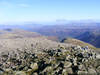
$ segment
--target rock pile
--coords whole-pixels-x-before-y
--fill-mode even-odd
[[[45,49],[38,52],[34,52],[31,50],[32,51],[26,50],[22,51],[21,49],[21,51],[17,49],[17,50],[9,52],[2,52],[0,55],[0,75],[74,75],[72,74],[77,75],[86,75],[90,74],[95,75],[100,74],[100,62],[99,58],[97,61],[96,57],[96,53],[92,50],[91,50],[87,47],[83,47],[85,48],[78,46],[73,46],[69,48],[68,49],[63,47],[59,47],[58,49]]]

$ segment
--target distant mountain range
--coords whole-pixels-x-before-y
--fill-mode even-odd
[[[69,37],[73,38],[78,39],[91,44],[95,46],[96,47],[100,48],[100,38],[99,40],[100,36],[100,22],[90,21],[92,20],[87,21],[83,20],[85,21],[71,21],[61,20],[57,20],[56,23],[40,24],[32,23],[28,23],[20,25],[0,25],[0,29],[8,29],[9,31],[10,27],[12,29],[18,28],[16,29],[22,29],[30,31],[39,33],[40,34],[45,36],[49,36],[50,39],[58,41],[58,40],[60,41],[64,39],[65,38],[69,38]]]
[[[34,28],[28,29],[28,30],[37,32],[43,35],[50,36],[54,36],[58,37],[58,38],[60,41],[65,38],[69,38],[70,37],[78,39],[91,44],[99,48],[100,48],[100,38],[99,40],[100,36],[100,23],[69,23],[71,24],[59,25],[45,26],[35,29]]]
[[[89,31],[87,32],[86,32],[77,37],[76,38],[80,40],[84,41],[93,45],[99,48],[100,48],[100,32],[98,32],[92,31],[94,32]]]

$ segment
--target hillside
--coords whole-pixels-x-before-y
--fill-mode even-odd
[[[26,37],[28,38],[23,37],[25,38],[14,38],[9,39],[5,38],[6,39],[0,39],[0,75],[74,75],[84,75],[91,74],[95,75],[100,74],[100,59],[98,52],[97,54],[96,51],[89,48],[78,46],[78,45],[74,43],[75,44],[63,43],[59,43],[54,41],[48,40],[48,39],[44,37],[38,37],[34,38]]]
[[[39,33],[26,31],[21,29],[3,29],[5,30],[0,30],[0,39],[9,39],[10,37],[10,39],[14,38],[18,38],[31,37],[40,37],[41,35]]]
[[[100,48],[100,32],[86,32],[84,33],[79,36],[77,36],[78,39],[84,41],[93,45],[98,48]]]
[[[39,33],[46,36],[53,36],[58,37],[58,38],[60,41],[65,38],[68,37],[75,38],[91,44],[96,47],[100,48],[100,39],[99,41],[100,35],[100,23],[95,23],[89,22],[91,23],[86,23],[82,22],[84,23],[71,23],[67,24],[53,25],[49,25],[40,27],[35,29],[36,28],[27,29],[30,31],[38,32]]]
[[[46,24],[36,24],[32,23],[20,25],[6,25],[2,26],[2,24],[0,29],[4,29],[3,32],[1,31],[0,33],[2,32],[2,33],[7,32],[7,33],[12,31],[13,33],[13,30],[11,29],[17,28],[18,30],[18,31],[17,34],[15,34],[16,32],[14,34],[16,38],[19,34],[18,33],[23,34],[24,36],[26,35],[26,33],[28,37],[29,35],[29,37],[33,35],[40,36],[36,34],[39,34],[41,34],[43,36],[48,36],[46,37],[54,41],[61,41],[62,39],[71,37],[72,38],[78,39],[87,43],[89,43],[98,48],[100,48],[100,39],[99,41],[100,35],[100,24],[99,22],[95,22],[89,21],[90,22],[86,21],[88,22],[82,21],[81,22],[79,21],[75,22],[63,23],[60,23],[58,22],[50,25],[49,23],[45,25]],[[24,31],[24,30],[25,30],[30,31],[32,32],[29,34],[28,33]],[[20,32],[19,29],[23,29],[23,30],[22,32],[21,30]],[[33,32],[35,34],[30,34]],[[10,36],[11,36],[11,34],[7,35]],[[19,36],[22,37],[22,36],[23,35]],[[24,32],[25,32],[25,35],[24,34]]]
[[[67,38],[65,39],[64,39],[60,42],[67,43],[75,45],[78,45],[82,47],[86,47],[87,46],[92,49],[96,49],[97,48],[92,45],[79,40],[72,38]]]
[[[22,38],[33,38],[40,37],[44,37],[50,40],[56,41],[60,41],[59,40],[56,36],[45,36],[40,34],[36,32],[31,32],[26,30],[20,29],[16,29],[6,28],[8,29],[4,29],[0,30],[0,39],[9,39]]]
[[[0,67],[0,75],[71,75],[76,74],[74,75],[79,75],[83,74],[84,75],[90,74],[97,75],[95,74],[100,74],[100,62],[100,55],[96,48],[93,46],[89,44],[83,42],[79,40],[73,39],[69,39],[61,41],[64,43],[56,42],[58,38],[57,38],[54,36],[43,36],[35,32],[31,32],[23,30],[17,29],[3,29],[5,30],[0,30]]]
[[[23,49],[21,50],[26,49],[30,50],[31,48],[35,49],[36,48],[39,50],[41,50],[45,48],[45,49],[52,48],[57,48],[58,46],[59,44],[60,46],[60,43],[54,42],[50,40],[46,40],[48,39],[45,37],[39,37],[35,38],[22,38],[8,39],[0,39],[0,51],[3,51],[8,50],[9,51],[10,50]],[[68,44],[69,47],[71,45],[69,44]],[[64,44],[65,45],[67,46],[67,44]],[[63,44],[62,44],[62,45],[63,45]]]

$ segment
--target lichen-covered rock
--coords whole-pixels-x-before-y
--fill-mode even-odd
[[[88,72],[88,74],[95,75],[97,75],[96,71],[93,69],[89,69]]]
[[[2,75],[4,72],[4,70],[0,68],[0,75]]]
[[[86,70],[85,66],[82,64],[81,63],[78,67],[80,71],[82,71]]]
[[[63,68],[62,75],[68,75],[68,73],[65,68],[64,70]]]
[[[33,63],[29,66],[33,69],[31,70],[34,71],[38,70],[38,64],[37,63]]]
[[[51,66],[49,66],[45,68],[42,73],[44,75],[44,74],[48,75],[52,75],[53,69]]]
[[[100,74],[100,60],[95,58],[96,56],[94,52],[95,51],[93,51],[86,47],[87,48],[83,47],[85,48],[78,46],[73,46],[69,48],[63,47],[62,49],[62,47],[47,49],[42,50],[37,52],[38,51],[34,52],[32,47],[32,50],[26,50],[28,49],[22,50],[17,50],[10,52],[6,52],[8,53],[3,52],[0,56],[0,75],[71,75],[69,74],[73,75],[73,74],[75,75],[80,74],[78,75],[83,75],[91,73],[97,75],[95,74]]]
[[[86,71],[78,71],[78,73],[76,74],[81,75],[88,75],[88,72]]]
[[[72,68],[70,67],[71,68],[66,68],[66,73],[70,74],[74,74]]]
[[[12,69],[5,69],[5,74],[11,75],[15,74],[14,73]]]
[[[100,66],[98,68],[97,66],[97,70],[96,68],[98,74],[100,74]]]
[[[67,61],[64,63],[64,68],[68,68],[72,66],[72,63]]]
[[[18,71],[14,73],[16,74],[14,75],[28,75],[23,71]]]

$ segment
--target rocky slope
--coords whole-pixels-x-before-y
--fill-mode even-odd
[[[65,43],[55,42],[57,41],[52,41],[56,37],[48,37],[42,36],[36,33],[24,31],[25,30],[12,30],[6,29],[8,30],[1,30],[0,39],[0,75],[74,75],[88,75],[90,74],[95,75],[99,75],[100,73],[100,54],[94,49],[96,48],[91,48],[92,45],[84,44],[84,42],[80,42],[79,40],[67,40],[67,43],[64,39]],[[48,40],[48,39],[52,39],[52,40]],[[78,43],[74,42],[77,41]],[[17,36],[17,37],[14,36],[18,35]],[[22,37],[19,37],[20,36]]]
[[[57,48],[59,44],[60,45],[63,45],[67,47],[69,46],[69,47],[73,44],[63,44],[49,40],[45,37],[38,37],[34,38],[22,38],[8,39],[0,39],[0,51],[4,51],[8,50],[8,51],[12,50],[16,50],[18,48],[24,50],[22,49],[26,49],[30,50],[31,48],[35,49],[36,47],[36,49],[41,50],[45,48],[46,49],[53,48]]]
[[[74,75],[86,75],[91,74],[95,75],[100,74],[100,63],[99,54],[97,57],[97,53],[94,50],[90,49],[87,47],[83,47],[75,45],[64,43],[60,43],[49,40],[48,40],[44,37],[39,37],[37,38],[24,38],[8,39],[4,39],[0,40],[0,75]]]

